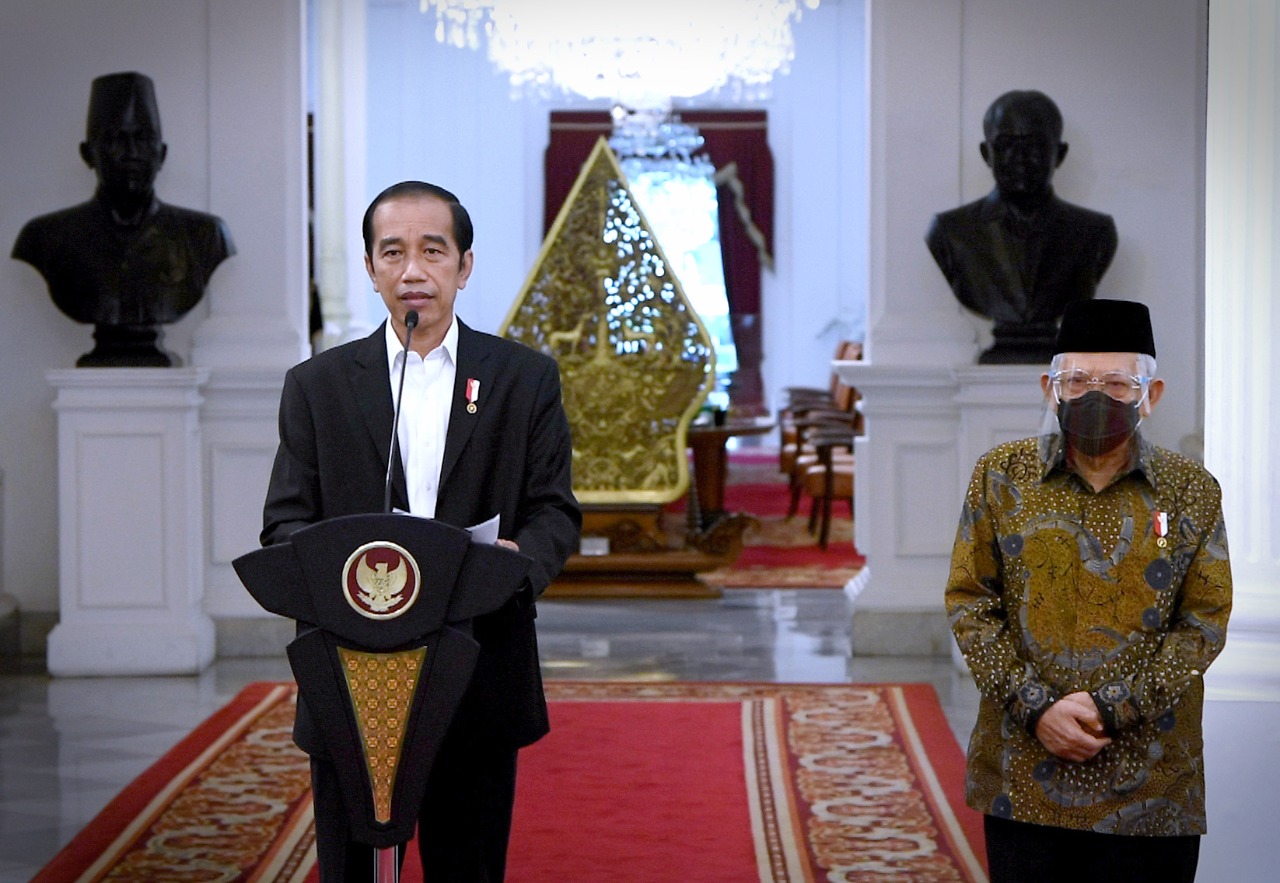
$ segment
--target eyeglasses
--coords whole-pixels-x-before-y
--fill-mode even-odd
[[[1123,402],[1131,402],[1140,398],[1145,385],[1149,382],[1150,378],[1119,372],[1109,372],[1097,377],[1083,370],[1058,371],[1050,377],[1055,395],[1059,399],[1074,399],[1083,395],[1091,389],[1098,389],[1113,399]]]

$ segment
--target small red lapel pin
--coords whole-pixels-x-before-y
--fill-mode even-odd
[[[466,383],[466,397],[468,402],[467,407],[467,412],[474,415],[477,411],[477,403],[479,392],[480,384],[478,380],[474,378],[469,378]]]

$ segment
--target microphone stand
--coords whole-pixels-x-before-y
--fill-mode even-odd
[[[374,883],[400,883],[400,855],[403,845],[400,846],[393,846],[383,849],[374,848]]]
[[[393,425],[389,447],[388,462],[384,486],[384,513],[392,513],[391,496],[393,467],[399,447],[398,436],[398,429],[408,357],[413,331],[420,319],[416,310],[409,310],[405,317],[406,332],[401,370],[395,402]],[[400,847],[392,846],[387,849],[373,849],[373,871],[375,883],[400,883]]]
[[[404,345],[402,365],[396,398],[384,488],[383,512],[388,514],[392,511],[391,498],[393,465],[399,448],[398,439],[398,429],[405,377],[407,373],[407,361],[412,333],[419,320],[417,311],[411,309],[405,316],[406,335]]]

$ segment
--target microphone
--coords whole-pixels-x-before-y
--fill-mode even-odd
[[[407,372],[407,360],[413,330],[418,323],[419,318],[416,310],[409,310],[405,317],[406,335],[403,354],[402,368],[396,397],[387,468],[384,486],[384,514],[392,511],[391,501],[392,479],[393,466],[399,446],[398,441],[398,426],[405,376]]]

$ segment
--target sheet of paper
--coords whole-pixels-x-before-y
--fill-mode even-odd
[[[481,523],[465,528],[470,534],[473,542],[488,544],[495,544],[499,536],[500,514],[495,515]],[[394,514],[408,515],[414,517],[421,517],[397,507],[393,509]]]
[[[473,542],[488,544],[495,544],[499,535],[499,529],[500,515],[497,514],[481,523],[466,528],[471,534]]]

